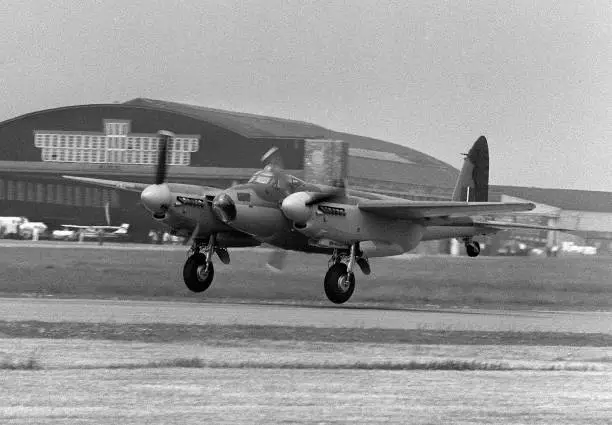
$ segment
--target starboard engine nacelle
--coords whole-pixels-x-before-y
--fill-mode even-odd
[[[312,216],[314,212],[314,208],[311,204],[314,200],[313,194],[308,192],[297,192],[288,196],[282,201],[281,210],[286,217],[293,222],[295,226],[299,228],[305,226]]]

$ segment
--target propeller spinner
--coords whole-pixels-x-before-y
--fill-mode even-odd
[[[167,161],[169,144],[174,135],[172,132],[162,130],[158,132],[160,142],[159,147],[159,152],[157,165],[154,184],[147,187],[141,192],[141,200],[146,209],[150,211],[156,219],[163,219],[172,201],[172,194],[165,180],[167,175]]]

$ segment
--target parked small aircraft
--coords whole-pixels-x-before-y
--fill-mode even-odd
[[[128,233],[129,225],[130,224],[124,223],[120,226],[84,225],[75,225],[65,224],[61,225],[62,229],[54,230],[52,233],[52,239],[69,240],[76,240],[80,237],[87,239],[98,239],[101,237],[104,239],[116,239],[126,237]]]
[[[261,159],[267,163],[264,169],[255,173],[248,183],[235,185],[225,190],[202,186],[166,183],[167,145],[173,133],[160,131],[159,161],[154,185],[70,176],[63,177],[83,182],[126,190],[140,191],[142,203],[155,219],[167,225],[174,234],[191,235],[192,246],[183,270],[184,281],[190,290],[200,293],[209,287],[214,277],[212,257],[214,251],[225,265],[230,261],[227,247],[252,246],[267,243],[280,249],[331,254],[329,267],[324,280],[325,293],[332,303],[345,303],[351,296],[355,287],[355,264],[366,274],[370,273],[369,257],[397,255],[412,250],[423,240],[458,238],[463,240],[468,255],[473,258],[480,253],[480,247],[473,237],[515,227],[551,229],[547,227],[488,221],[471,218],[476,215],[526,211],[535,208],[534,203],[516,202],[512,203],[488,202],[489,153],[486,138],[480,137],[466,155],[451,201],[413,201],[370,193],[348,190],[345,185],[346,158],[327,168],[318,155],[315,168],[332,174],[317,177],[315,172],[315,183],[306,182],[284,172],[278,152],[272,149]],[[346,157],[349,146],[344,142],[311,141],[324,149],[331,143],[335,144],[335,151]]]

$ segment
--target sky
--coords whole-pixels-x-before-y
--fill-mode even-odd
[[[492,184],[612,191],[612,117],[612,7],[609,1],[566,2],[552,1],[408,1],[182,0],[53,0],[4,0],[0,15],[0,121],[37,110],[68,105],[121,102],[137,97],[189,102],[211,107],[307,121],[335,130],[383,139],[421,151],[460,168],[462,155],[481,134],[489,139]]]

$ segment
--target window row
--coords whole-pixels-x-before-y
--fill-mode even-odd
[[[36,183],[21,181],[0,179],[0,200],[31,202],[78,206],[81,207],[102,207],[109,203],[111,207],[119,207],[119,195],[114,189],[89,187],[77,185]]]
[[[129,132],[129,122],[121,122],[105,121],[105,133],[111,135],[127,135]]]
[[[153,165],[157,163],[158,153],[153,151],[136,151],[95,149],[82,149],[42,148],[42,160],[48,162],[65,162],[88,163],[106,163],[121,164],[144,165]],[[190,153],[169,151],[167,157],[169,165],[190,165]]]
[[[140,151],[157,151],[159,144],[159,137],[139,137],[107,136],[79,135],[69,135],[45,133],[39,133],[37,132],[35,136],[35,146],[39,148],[66,148],[89,149],[107,148],[126,149]],[[172,140],[171,150],[179,152],[196,152],[198,149],[198,138],[183,138],[177,137]]]

